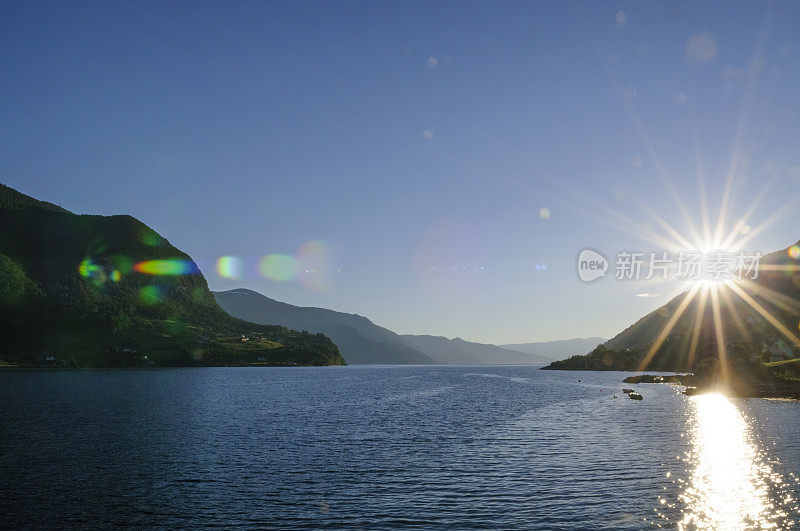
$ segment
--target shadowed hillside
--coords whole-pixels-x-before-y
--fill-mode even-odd
[[[277,326],[254,325],[229,316],[216,304],[204,278],[191,258],[144,224],[130,216],[76,215],[49,203],[41,202],[5,186],[0,189],[0,321],[0,360],[13,363],[45,363],[87,366],[156,364],[161,365],[262,363],[267,364],[339,364],[343,362],[334,343],[322,335],[303,334]]]
[[[693,371],[700,365],[717,364],[720,349],[732,365],[744,365],[800,357],[799,340],[795,332],[800,322],[800,263],[793,247],[767,255],[760,261],[758,279],[737,281],[733,284],[718,284],[683,293],[644,317],[586,356],[577,356],[551,364],[548,368],[559,369],[625,370],[660,370]],[[721,334],[716,333],[718,322]]]

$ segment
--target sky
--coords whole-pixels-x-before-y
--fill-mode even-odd
[[[3,2],[0,37],[0,182],[78,213],[132,214],[196,260],[213,290],[247,287],[284,302],[361,314],[399,333],[424,333],[499,344],[596,336],[610,338],[687,287],[678,281],[619,281],[610,274],[590,284],[578,279],[576,257],[585,247],[599,251],[612,262],[620,250],[661,251],[666,245],[652,234],[689,236],[702,222],[704,185],[709,224],[738,228],[750,252],[784,249],[799,240],[800,138],[800,4],[791,2],[118,2],[8,2]]]

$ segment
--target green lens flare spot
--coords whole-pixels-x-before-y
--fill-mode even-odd
[[[89,259],[85,259],[79,264],[78,269],[79,274],[84,277],[88,278],[92,278],[98,276],[101,271],[100,267],[92,262],[94,261]]]
[[[155,285],[149,285],[141,288],[139,293],[141,299],[145,304],[152,305],[159,303],[163,298],[163,291],[159,286]]]
[[[280,254],[271,254],[263,257],[259,264],[259,270],[262,275],[267,278],[278,281],[287,281],[292,279],[298,274],[298,265],[296,260],[291,256]]]

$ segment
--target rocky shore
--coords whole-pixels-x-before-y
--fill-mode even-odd
[[[800,381],[791,381],[767,378],[759,379],[752,379],[734,378],[729,381],[723,381],[718,378],[701,378],[692,374],[677,374],[673,375],[637,375],[628,377],[623,380],[624,383],[637,384],[661,383],[679,385],[686,387],[683,393],[690,396],[711,393],[720,393],[730,397],[741,398],[775,398],[800,400]]]

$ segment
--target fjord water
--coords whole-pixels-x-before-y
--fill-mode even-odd
[[[206,368],[145,370],[7,371],[0,374],[0,515],[5,526],[103,525],[190,526],[356,526],[611,528],[674,527],[744,528],[761,525],[796,526],[800,491],[800,404],[788,401],[732,400],[718,396],[684,397],[677,387],[655,384],[635,386],[645,399],[636,403],[621,393],[623,373],[551,372],[529,367],[350,367],[314,368]]]

